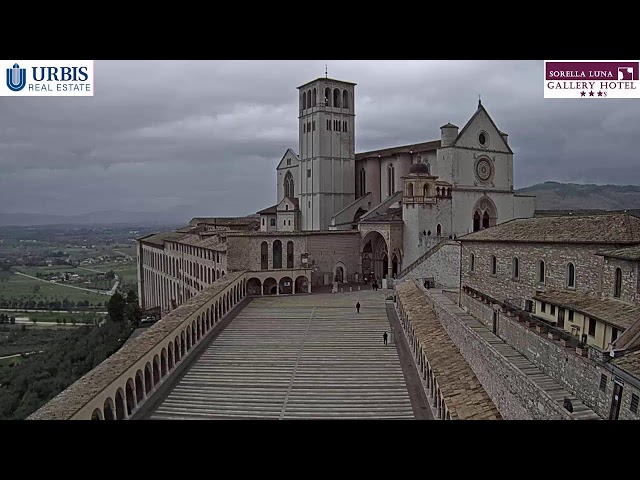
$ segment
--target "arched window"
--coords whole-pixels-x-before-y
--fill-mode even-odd
[[[290,198],[293,199],[295,195],[294,188],[294,181],[293,176],[289,170],[285,176],[284,183],[285,196]]]
[[[407,185],[407,195],[408,197],[412,197],[414,196],[413,187],[413,183],[411,182],[410,181]]]
[[[423,196],[426,197],[428,196],[428,185],[426,184],[424,184],[423,189]]]
[[[278,269],[282,268],[282,244],[280,240],[276,240],[273,244],[273,267],[274,269]]]
[[[480,214],[477,210],[474,214],[473,219],[473,231],[475,232],[480,230],[481,220]]]
[[[473,272],[475,271],[475,255],[472,253],[470,256],[470,271]]]
[[[339,89],[337,88],[335,88],[333,94],[333,107],[338,108],[340,107],[340,99],[341,93]]]
[[[490,217],[488,212],[486,211],[485,211],[482,218],[482,228],[484,229],[489,228],[490,224]]]
[[[567,287],[571,288],[575,288],[575,268],[574,264],[570,262],[567,266],[567,275],[566,279],[567,283]]]
[[[392,196],[395,191],[394,167],[391,163],[388,167],[388,196]]]
[[[436,234],[438,238],[442,236],[442,228],[441,224],[437,224]]]
[[[426,171],[429,176],[430,174],[430,164],[428,163],[426,163]]]
[[[261,269],[268,269],[268,243],[264,240],[261,244]]]
[[[330,107],[331,105],[331,90],[328,86],[325,90],[324,99],[325,106]]]
[[[541,283],[545,283],[545,263],[542,259],[538,264],[538,282]]]
[[[303,110],[307,108],[306,103],[306,92],[303,92],[302,95],[302,108]]]
[[[349,95],[347,90],[344,90],[343,92],[343,96],[342,107],[348,109],[349,107]]]
[[[294,268],[294,246],[293,241],[288,241],[287,244],[287,268],[292,269]]]
[[[364,168],[363,167],[360,171],[360,196],[364,196],[366,193],[366,172]]]
[[[512,267],[512,275],[514,279],[518,279],[519,277],[519,259],[516,257],[513,258]]]
[[[312,107],[316,107],[317,92],[316,88],[313,88],[312,99]]]
[[[496,275],[497,273],[497,260],[496,256],[492,256],[491,263],[491,273],[492,275]]]
[[[620,268],[616,268],[615,275],[614,293],[614,297],[619,298],[621,297],[622,281],[622,272]]]
[[[307,108],[311,108],[312,104],[312,97],[311,90],[308,90],[307,93]]]

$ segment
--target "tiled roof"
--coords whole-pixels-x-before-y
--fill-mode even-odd
[[[530,243],[590,243],[613,244],[640,244],[640,218],[626,213],[616,213],[608,215],[534,217],[523,219],[515,219],[487,229],[482,230],[459,237],[459,241],[519,242]]]
[[[615,258],[634,261],[640,261],[640,245],[636,245],[634,246],[612,250],[608,250],[600,252],[595,255],[601,255],[607,257]]]
[[[638,379],[640,379],[640,350],[637,350],[630,353],[624,355],[611,361],[611,363]]]
[[[274,214],[274,216],[277,212],[277,204],[272,206],[271,206],[262,210],[258,212],[256,213],[262,215],[270,214]]]
[[[87,403],[128,370],[136,362],[143,357],[177,328],[211,300],[211,298],[221,292],[245,272],[231,272],[219,279],[150,327],[141,335],[124,345],[117,351],[62,392],[38,410],[28,417],[28,419],[69,419]]]
[[[251,216],[244,217],[195,217],[188,223],[193,226],[197,224],[202,223],[209,225],[226,226],[249,225],[258,222],[258,218]]]
[[[384,156],[388,156],[401,153],[409,153],[409,151],[413,151],[414,153],[437,150],[440,146],[441,142],[439,139],[434,141],[431,141],[408,145],[393,147],[371,151],[356,153],[356,160],[371,157]]]
[[[640,306],[626,303],[621,301],[608,298],[601,298],[591,295],[575,292],[555,290],[550,290],[543,292],[539,292],[532,298],[576,311],[590,317],[610,324],[620,329],[627,329],[634,323],[640,319]]]
[[[149,243],[161,247],[163,246],[165,241],[176,241],[185,235],[184,233],[170,231],[168,232],[163,232],[159,233],[139,239],[144,243]]]
[[[433,371],[447,407],[453,419],[502,419],[501,415],[458,349],[448,335],[424,295],[413,281],[399,283],[396,288],[401,304],[409,319],[423,348],[427,359]]]

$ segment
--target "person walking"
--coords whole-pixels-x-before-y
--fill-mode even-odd
[[[357,312],[359,313],[361,306],[359,302],[357,302],[356,307]]]
[[[385,345],[387,345],[387,341],[388,337],[386,330],[383,335],[384,346]]]

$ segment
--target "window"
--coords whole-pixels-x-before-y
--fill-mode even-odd
[[[348,131],[347,126],[347,121],[344,121],[343,124],[343,131],[346,132]]]
[[[290,205],[286,204],[285,205],[285,210],[288,211],[288,206]]]
[[[302,94],[302,108],[303,110],[307,108],[306,101],[306,94],[304,91]]]
[[[555,305],[551,305],[550,308],[550,315],[555,316]]]
[[[492,256],[491,265],[491,273],[492,275],[496,275],[497,273],[497,258],[494,256]]]
[[[331,90],[328,86],[325,90],[324,98],[324,102],[325,106],[330,107],[331,105]]]
[[[619,332],[616,328],[612,328],[612,335],[611,342],[613,342],[618,338],[618,334]]]
[[[306,124],[303,123],[303,133],[306,133]]]
[[[475,255],[472,253],[470,257],[470,271],[473,272],[475,271]]]
[[[314,119],[312,122],[312,131],[315,131],[316,129],[316,123]]]
[[[568,263],[567,268],[567,287],[570,288],[575,288],[575,268],[573,263]]]
[[[413,189],[413,183],[409,182],[407,185],[407,197],[412,197],[414,196]]]
[[[388,165],[388,179],[387,177],[388,183],[388,195],[389,197],[393,195],[395,193],[394,168],[393,164]]]
[[[519,259],[516,257],[514,257],[512,263],[512,274],[514,279],[518,279],[519,277]]]
[[[291,159],[287,159],[287,166],[290,166],[291,164]]]
[[[313,88],[312,101],[312,107],[316,107],[316,102],[317,92],[316,88]]]
[[[366,193],[366,172],[364,168],[362,168],[360,172],[360,196],[364,196]]]
[[[545,302],[541,302],[541,312],[544,313],[546,312],[546,304]]]
[[[271,218],[270,223],[271,226],[276,226],[276,220],[275,218]]]
[[[276,269],[281,269],[282,267],[282,244],[280,240],[276,240],[273,244],[273,268]]]
[[[326,128],[329,132],[331,129],[331,123],[330,119],[327,119],[326,122]]]
[[[601,377],[599,387],[600,391],[604,392],[606,391],[607,377],[605,374],[601,374]]]
[[[311,178],[311,169],[307,169],[307,178]]]
[[[590,318],[589,317],[588,332],[589,336],[595,337],[596,329],[596,322],[594,319]]]
[[[295,195],[294,182],[293,176],[289,170],[285,176],[284,185],[284,192],[285,196],[290,198],[294,198]]]
[[[638,410],[639,396],[635,394],[632,394],[631,400],[630,407],[631,412],[637,414]]]
[[[334,90],[333,105],[335,108],[339,108],[340,106],[340,97],[341,97],[340,93],[341,93],[339,89],[337,88],[335,89]]]
[[[288,241],[287,244],[287,268],[292,269],[294,268],[294,246],[293,241]]]
[[[614,297],[619,298],[620,298],[621,294],[622,280],[622,272],[620,268],[616,268],[615,275],[614,293]]]
[[[347,90],[344,90],[343,93],[343,98],[342,107],[348,109],[349,107],[349,95]]]
[[[479,137],[478,138],[479,142],[483,147],[486,143],[486,134],[484,133],[480,133]]]
[[[545,262],[541,260],[538,265],[538,282],[541,283],[545,283]]]
[[[568,313],[568,320],[572,322],[574,321],[574,312],[573,310],[569,310]]]
[[[441,224],[437,224],[436,233],[438,237],[441,237],[442,235],[442,228]]]
[[[268,245],[266,241],[261,242],[261,269],[268,269]]]

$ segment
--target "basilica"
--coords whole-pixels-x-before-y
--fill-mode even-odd
[[[158,308],[162,312],[170,311],[229,271],[244,270],[255,273],[248,283],[249,291],[255,294],[276,294],[310,292],[313,286],[355,284],[375,279],[385,286],[400,278],[432,278],[435,284],[446,286],[457,285],[460,277],[460,236],[518,218],[533,217],[536,197],[515,194],[513,186],[513,153],[506,133],[498,128],[481,102],[462,128],[449,122],[440,127],[439,135],[418,143],[362,152],[355,152],[355,83],[322,77],[299,86],[299,142],[297,148],[288,148],[276,166],[277,178],[275,203],[250,216],[237,218],[195,218],[183,228],[138,239],[140,294],[144,308]]]

